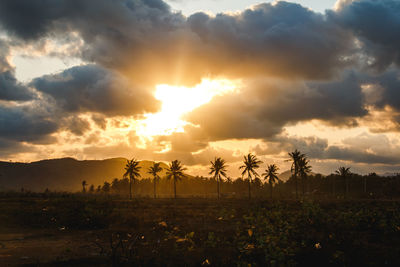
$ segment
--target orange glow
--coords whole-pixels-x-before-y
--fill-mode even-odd
[[[214,96],[226,94],[235,90],[237,82],[226,80],[217,80],[203,79],[201,83],[193,87],[177,86],[173,86],[165,84],[156,85],[155,97],[162,102],[162,107],[160,112],[153,114],[146,114],[144,120],[140,122],[137,132],[139,136],[151,138],[152,136],[161,135],[169,135],[174,132],[182,132],[184,126],[189,123],[183,120],[182,121],[182,116],[200,106],[210,102]]]

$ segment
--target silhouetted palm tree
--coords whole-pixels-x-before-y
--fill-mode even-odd
[[[105,183],[104,181],[104,184],[102,188],[102,191],[105,193],[109,193],[111,188],[111,184],[110,183],[106,181]]]
[[[335,171],[336,174],[344,178],[345,182],[346,189],[345,193],[345,197],[347,197],[349,192],[349,189],[348,178],[351,176],[350,167],[339,167],[339,169]]]
[[[86,188],[87,184],[86,180],[83,180],[82,183],[82,192],[85,193],[86,192]]]
[[[304,198],[305,190],[305,185],[307,181],[308,174],[311,173],[311,166],[309,165],[309,161],[306,157],[304,154],[303,157],[300,158],[298,162],[298,173],[302,180],[302,193]]]
[[[119,180],[118,178],[114,178],[111,183],[111,190],[116,193],[119,193]]]
[[[168,179],[169,179],[173,178],[174,184],[174,198],[176,198],[176,184],[177,180],[179,180],[186,175],[183,174],[183,171],[187,169],[181,165],[181,162],[177,160],[175,160],[170,163],[166,174]]]
[[[214,177],[217,181],[217,190],[218,200],[220,197],[220,185],[221,175],[225,177],[226,177],[226,167],[225,160],[221,159],[223,158],[217,157],[219,158],[215,158],[214,162],[212,161],[210,161],[211,165],[210,172],[209,174],[214,174]]]
[[[266,171],[265,169],[265,173],[261,175],[265,178],[263,179],[266,180],[268,179],[268,183],[270,184],[270,197],[272,200],[272,192],[273,184],[277,183],[279,180],[278,175],[277,177],[277,172],[279,169],[276,164],[270,164],[272,165],[268,165]]]
[[[299,162],[301,158],[305,157],[306,156],[296,149],[294,152],[292,152],[288,153],[288,154],[290,158],[288,161],[292,161],[291,170],[293,177],[295,181],[296,195],[296,200],[298,197],[298,186],[297,177],[299,173]]]
[[[252,176],[250,175],[253,174],[255,178],[259,176],[256,170],[262,162],[263,161],[258,160],[256,156],[250,153],[246,156],[244,156],[244,165],[240,166],[239,169],[243,169],[242,176],[242,178],[247,171],[248,177],[248,184],[249,200],[251,197],[251,190],[250,188]]]
[[[161,166],[160,168],[160,163],[158,163],[154,162],[153,166],[149,167],[148,172],[149,174],[153,175],[154,187],[154,198],[156,198],[156,183],[159,178],[161,178],[157,174],[163,170]]]
[[[132,199],[132,181],[134,182],[136,178],[141,176],[139,172],[141,168],[139,165],[139,161],[135,160],[137,159],[133,159],[131,160],[127,160],[127,163],[125,167],[125,172],[123,176],[124,178],[129,177],[129,198]]]
[[[93,184],[89,187],[89,192],[93,194],[95,192],[95,188]]]

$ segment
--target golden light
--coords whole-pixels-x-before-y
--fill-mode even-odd
[[[223,79],[217,80],[203,79],[201,83],[193,87],[177,86],[173,86],[165,84],[156,85],[155,97],[162,102],[162,107],[160,112],[153,114],[146,114],[144,119],[140,124],[137,130],[139,136],[151,138],[152,136],[163,135],[169,135],[175,132],[182,132],[184,126],[189,123],[183,120],[182,121],[182,116],[200,106],[210,102],[213,97],[218,95],[222,95],[235,90],[237,82]]]

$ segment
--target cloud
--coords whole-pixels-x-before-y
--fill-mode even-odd
[[[400,3],[396,0],[386,0],[382,1],[366,0],[358,1],[341,1],[346,3],[340,5],[340,7],[336,12],[332,11],[328,11],[328,18],[342,27],[351,31],[360,40],[362,51],[366,56],[366,62],[369,67],[379,71],[383,71],[393,63],[400,67]]]
[[[202,129],[197,128],[189,125],[187,125],[184,132],[177,132],[170,135],[164,136],[157,136],[155,142],[160,144],[164,143],[165,144],[169,144],[171,151],[176,152],[190,153],[199,151],[208,147],[208,139],[205,135]]]
[[[3,72],[8,70],[12,68],[11,67],[7,59],[7,56],[8,58],[10,52],[8,42],[7,42],[4,40],[0,39],[0,71]]]
[[[339,11],[347,5],[353,2],[354,1],[356,0],[337,0],[335,4],[333,9],[336,11]]]
[[[397,70],[391,70],[376,76],[367,77],[366,80],[367,83],[379,86],[380,87],[373,90],[379,92],[379,96],[373,104],[375,106],[379,108],[383,108],[386,106],[390,106],[400,112],[400,90],[399,92],[400,84],[400,72]]]
[[[383,155],[379,155],[372,153],[355,149],[354,150],[346,148],[336,147],[338,146],[329,147],[325,153],[324,158],[329,159],[336,159],[345,160],[357,163],[382,164],[400,164],[398,157],[399,155],[395,156]]]
[[[9,45],[7,41],[0,39],[0,100],[13,101],[23,101],[30,100],[34,98],[34,94],[25,86],[17,81],[15,77],[15,72],[13,67],[9,63],[8,59],[10,52]]]
[[[122,71],[140,83],[190,83],[197,82],[206,75],[234,77],[252,77],[262,75],[270,75],[294,78],[321,79],[331,77],[351,62],[349,55],[354,44],[351,34],[320,14],[294,3],[280,2],[273,4],[261,4],[237,14],[222,14],[212,17],[204,13],[197,13],[187,18],[181,14],[172,12],[168,5],[161,0],[144,1],[122,0],[65,0],[49,1],[5,0],[0,2],[0,22],[11,35],[30,42],[48,38],[61,38],[65,32],[77,32],[85,44],[80,55],[84,60]]]
[[[187,18],[180,13],[173,12],[167,4],[160,0],[145,1],[141,0],[57,0],[51,1],[3,0],[0,4],[0,24],[12,37],[29,42],[40,42],[47,38],[65,40],[65,32],[75,32],[84,42],[80,54],[75,56],[80,56],[83,60],[121,71],[139,84],[174,83],[193,83],[208,75],[239,78],[261,76],[274,76],[294,79],[298,78],[312,80],[336,77],[344,67],[357,67],[356,59],[360,60],[376,69],[383,70],[393,63],[400,65],[400,33],[399,6],[396,0],[376,1],[369,0],[351,1],[338,1],[337,9],[328,11],[324,15],[294,3],[282,2],[260,4],[235,14],[220,14],[213,16],[202,13],[196,13]],[[362,44],[358,49],[356,37]]]
[[[0,138],[16,141],[27,142],[41,142],[57,131],[59,127],[58,123],[54,121],[50,114],[37,106],[34,107],[30,106],[12,106],[0,105]]]
[[[400,165],[400,153],[398,144],[390,140],[384,135],[373,135],[364,133],[353,137],[343,139],[341,145],[329,145],[328,140],[319,138],[314,136],[305,137],[301,137],[282,135],[276,137],[270,140],[267,140],[251,149],[259,155],[278,155],[282,153],[286,156],[286,153],[297,149],[306,154],[311,159],[322,160],[331,160],[346,161],[354,163],[373,164]]]
[[[89,121],[85,119],[81,118],[77,116],[72,116],[65,119],[64,120],[64,126],[67,130],[76,135],[79,136],[83,135],[83,134],[91,129]]]
[[[31,91],[25,86],[17,81],[14,75],[13,71],[6,71],[1,73],[0,74],[0,100],[15,101],[24,101],[31,100],[35,97],[33,92]]]
[[[0,15],[3,26],[10,33],[25,39],[35,39],[40,37],[49,29],[53,19],[62,15],[62,11],[63,7],[59,5],[63,2],[61,1],[39,1],[18,0],[14,1],[1,1],[0,6]]]
[[[106,130],[107,125],[107,121],[105,116],[98,114],[93,114],[91,118],[94,123],[101,129],[104,130]]]
[[[377,109],[373,108],[369,110],[369,115],[362,119],[359,123],[368,128],[371,132],[376,133],[381,133],[400,132],[400,112],[395,110],[391,108],[386,107],[383,109]]]
[[[236,76],[272,75],[284,77],[298,77],[312,79],[318,79],[330,77],[335,73],[338,68],[345,66],[348,62],[341,56],[346,54],[351,46],[352,39],[345,30],[326,20],[323,15],[314,12],[297,4],[282,2],[278,2],[274,4],[261,4],[235,15],[225,14],[219,14],[214,17],[201,13],[194,14],[188,18],[188,23],[192,31],[198,35],[202,42],[203,56],[209,61],[216,62],[214,69],[221,74],[232,74]]]
[[[33,80],[31,85],[39,91],[49,95],[54,98],[57,106],[68,112],[96,112],[106,114],[110,116],[121,115],[139,115],[148,112],[155,112],[159,107],[159,102],[152,96],[151,91],[146,88],[136,87],[127,79],[116,72],[111,71],[95,65],[86,65],[71,68],[66,70],[61,73],[53,75],[47,75]]]
[[[32,150],[32,148],[22,144],[19,142],[11,140],[0,138],[0,156],[1,158],[5,158],[11,155],[14,155],[21,152],[27,152],[27,151],[31,152]]]
[[[285,125],[292,124],[302,121],[317,119],[336,126],[354,126],[356,122],[354,118],[365,116],[368,112],[364,109],[362,91],[359,83],[353,74],[348,74],[342,80],[335,82],[311,82],[307,83],[265,79],[248,81],[238,93],[214,98],[211,102],[196,109],[187,116],[188,121],[200,126],[211,140],[258,138],[270,138],[280,133]]]
[[[360,124],[367,126],[371,131],[378,132],[400,132],[400,94],[399,90],[400,86],[400,72],[396,69],[392,68],[387,71],[378,75],[370,75],[360,74],[359,80],[363,83],[363,91],[365,104],[368,110],[368,116],[360,120]]]

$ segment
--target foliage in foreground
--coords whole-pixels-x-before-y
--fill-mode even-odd
[[[16,225],[21,224],[25,227],[38,227],[60,229],[64,231],[72,231],[76,229],[85,229],[93,231],[92,242],[99,250],[101,257],[116,265],[132,264],[143,265],[229,265],[246,266],[250,265],[275,266],[345,266],[362,266],[400,265],[400,203],[387,201],[321,202],[302,202],[286,201],[282,202],[222,200],[216,204],[213,200],[195,199],[159,200],[146,199],[131,201],[125,201],[106,199],[93,199],[76,196],[68,196],[63,198],[35,199],[8,199],[8,205],[1,206],[2,222]]]

